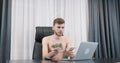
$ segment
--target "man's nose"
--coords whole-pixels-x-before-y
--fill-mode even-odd
[[[60,28],[61,31],[64,29]]]

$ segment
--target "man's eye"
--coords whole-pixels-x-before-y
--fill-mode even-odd
[[[64,29],[64,27],[61,28]]]
[[[58,28],[60,28],[59,26]]]

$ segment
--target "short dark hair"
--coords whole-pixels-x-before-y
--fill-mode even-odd
[[[56,18],[53,22],[53,27],[56,23],[59,24],[64,24],[65,23],[64,19],[60,18]]]

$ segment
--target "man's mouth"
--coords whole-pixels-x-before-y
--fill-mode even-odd
[[[60,34],[62,34],[62,32],[57,32]]]

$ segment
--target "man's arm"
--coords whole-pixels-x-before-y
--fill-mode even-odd
[[[68,37],[67,39],[67,45],[66,52],[67,56],[71,57],[69,58],[74,58],[75,56],[74,52],[73,51],[74,48],[72,46],[71,41]]]
[[[66,51],[67,51],[72,47],[71,40],[68,38],[66,38],[66,43],[67,41],[66,45],[67,43]]]
[[[47,42],[47,38],[45,36],[42,40],[42,59],[44,59],[48,54],[48,49]]]

